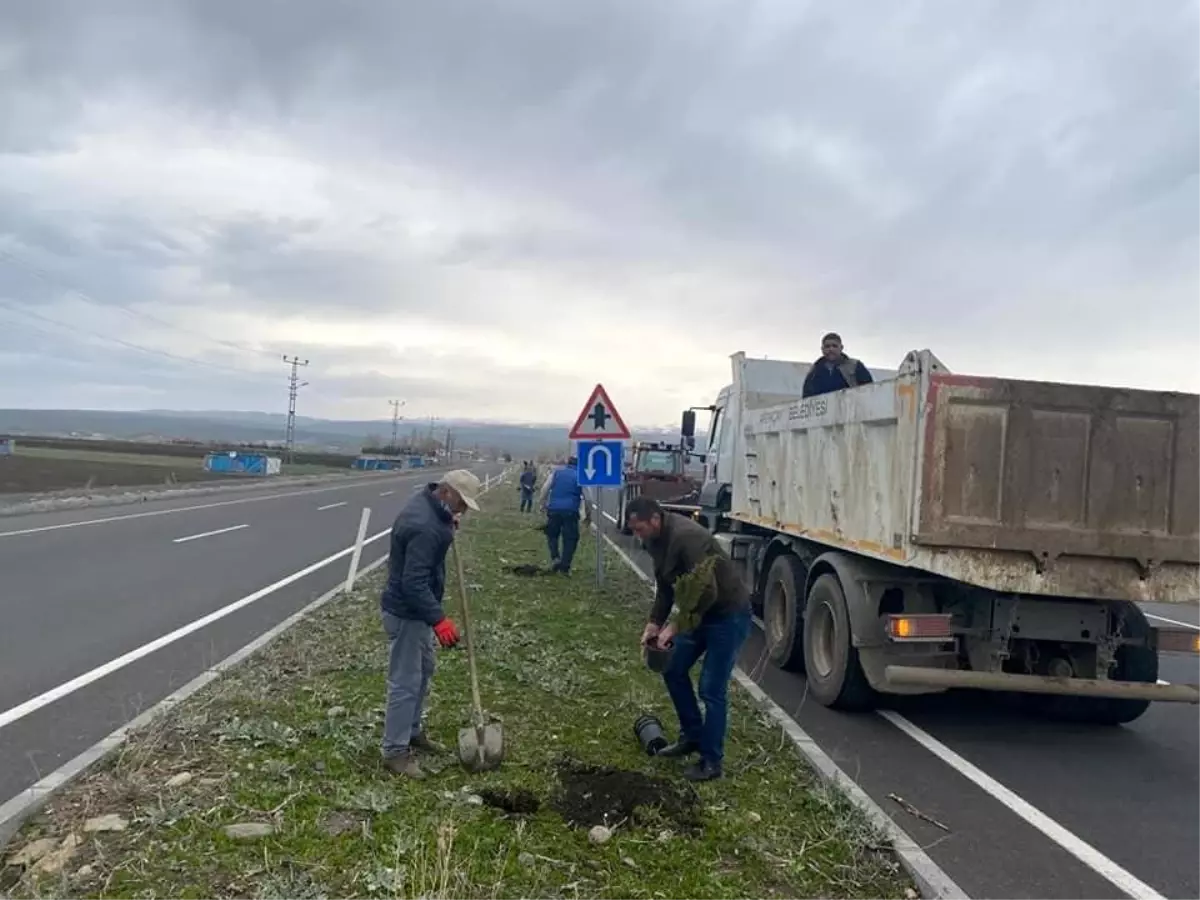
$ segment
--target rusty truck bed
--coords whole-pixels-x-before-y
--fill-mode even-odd
[[[1103,580],[1145,585],[1156,576],[1180,580],[1162,599],[1184,599],[1188,584],[1196,591],[1196,568],[1200,561],[1200,397],[1184,394],[936,374],[929,379],[925,402],[916,526],[911,540],[921,547],[976,551],[978,557],[1026,554],[1035,574],[1051,584],[1059,580],[1054,570],[1068,569],[1084,592],[1108,593]]]

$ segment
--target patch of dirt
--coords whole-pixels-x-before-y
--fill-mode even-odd
[[[528,815],[536,813],[540,807],[540,800],[532,792],[525,789],[516,789],[508,791],[485,789],[478,793],[486,805],[511,814]]]
[[[52,458],[19,455],[19,450],[17,455],[0,459],[0,494],[40,493],[58,490],[88,488],[99,490],[112,487],[132,487],[161,485],[171,475],[176,483],[192,482],[231,481],[229,476],[204,472],[201,468],[201,461],[181,459],[178,468],[154,464],[140,464],[129,462],[95,461],[86,459]]]
[[[522,577],[530,577],[547,576],[556,574],[550,569],[531,564],[521,564],[508,567],[508,571],[515,575]]]
[[[562,791],[553,800],[553,808],[571,825],[587,828],[597,825],[612,827],[624,820],[636,822],[645,818],[644,811],[656,810],[658,817],[670,820],[681,831],[695,831],[701,829],[701,818],[696,793],[684,784],[631,771],[602,766],[590,766],[568,761],[560,764],[557,772]]]

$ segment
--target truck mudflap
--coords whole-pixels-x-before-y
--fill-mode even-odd
[[[922,687],[938,689],[955,688],[1041,694],[1200,704],[1200,688],[1192,685],[1116,681],[1105,679],[1089,679],[997,672],[986,672],[897,665],[888,665],[885,669],[885,678],[889,684],[908,687]]]

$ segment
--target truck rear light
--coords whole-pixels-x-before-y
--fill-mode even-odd
[[[1156,629],[1157,649],[1161,652],[1200,653],[1200,632],[1187,630]]]
[[[888,616],[887,631],[889,638],[894,641],[946,641],[952,638],[951,622],[952,618],[950,614],[902,614]]]

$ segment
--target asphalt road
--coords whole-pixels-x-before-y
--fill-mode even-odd
[[[347,554],[288,582],[290,577],[353,545],[363,507],[372,508],[368,537],[387,531],[400,507],[429,476],[413,473],[374,476],[312,486],[287,485],[235,495],[217,494],[139,504],[0,518],[0,802],[13,796],[347,578],[349,558]],[[257,594],[261,597],[122,666],[123,658],[215,612]],[[387,554],[385,534],[363,550],[361,567]],[[475,468],[478,475],[498,473],[499,465]]]
[[[1157,704],[1131,725],[1110,728],[1054,722],[1022,713],[1002,698],[983,692],[958,692],[932,697],[895,699],[881,712],[856,715],[834,712],[805,697],[805,678],[774,668],[766,658],[761,632],[755,630],[743,654],[742,667],[972,898],[1103,898],[1128,896],[1107,864],[1114,863],[1163,897],[1200,897],[1200,715],[1196,706]],[[1160,657],[1160,678],[1179,683],[1198,683],[1196,658],[1166,653]],[[617,533],[611,520],[616,497],[608,496],[606,531],[645,572],[649,561],[633,540]],[[1145,612],[1197,627],[1197,607],[1148,605]],[[1063,829],[1055,842],[1018,813],[1027,812],[1027,803]],[[904,810],[896,797],[949,828],[947,832]]]

